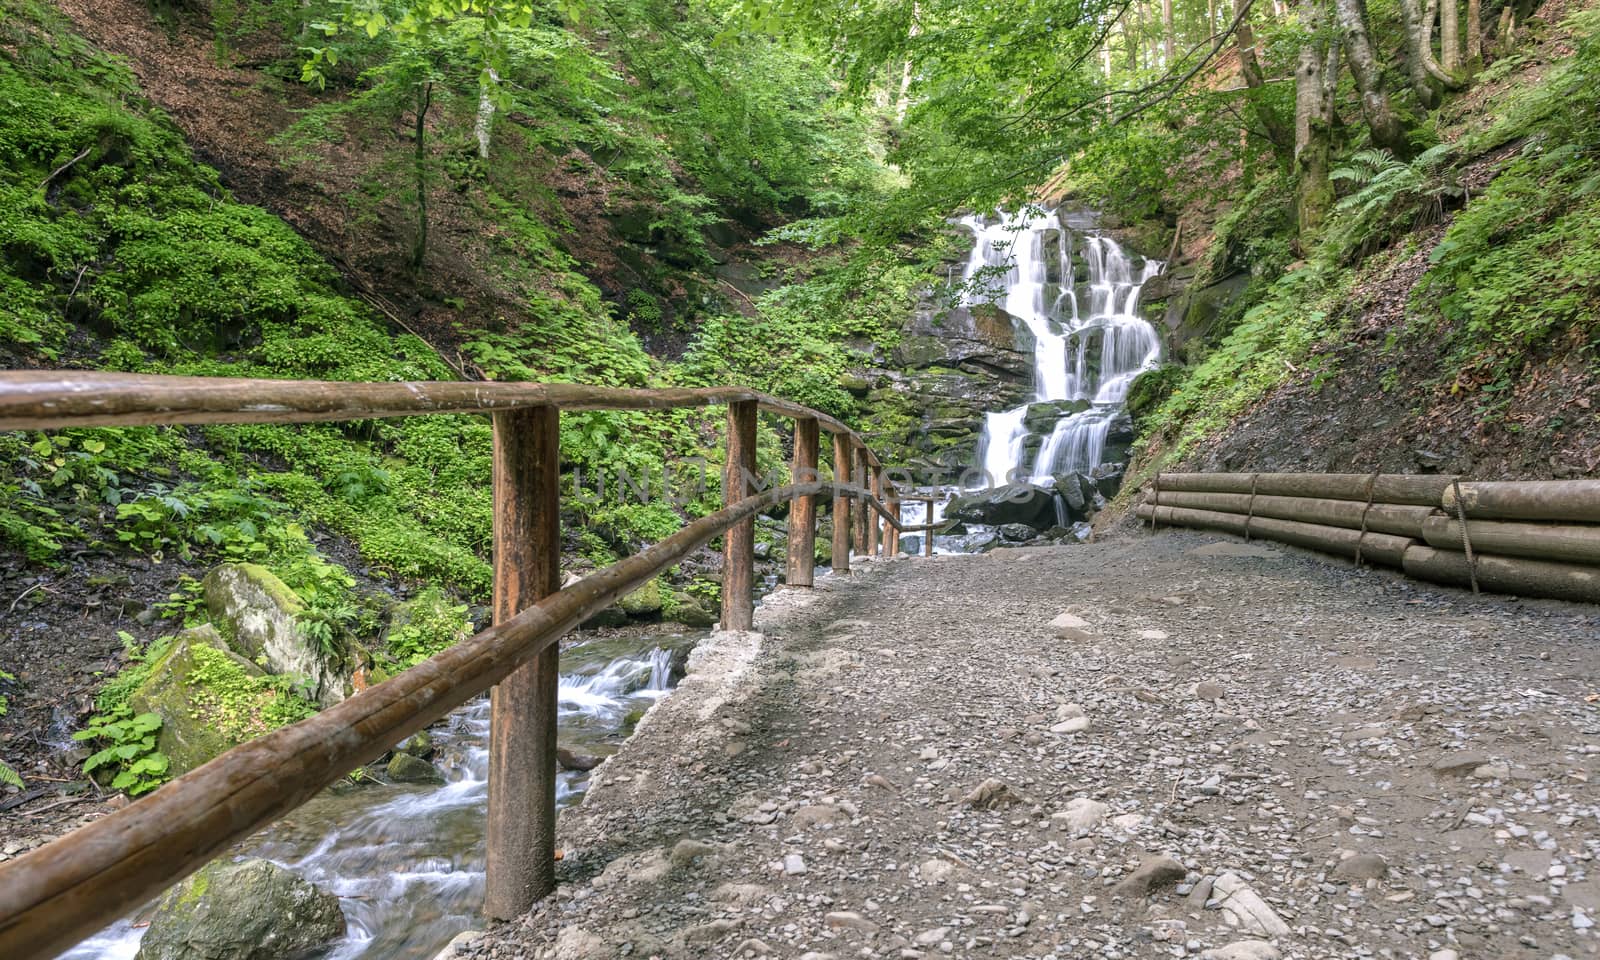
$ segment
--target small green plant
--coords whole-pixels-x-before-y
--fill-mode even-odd
[[[155,713],[133,714],[128,704],[124,703],[109,711],[92,717],[87,726],[73,734],[73,740],[94,742],[104,746],[83,762],[84,774],[92,775],[103,768],[115,772],[109,784],[113,789],[125,791],[129,796],[138,796],[155,789],[168,779],[169,760],[157,748],[157,737],[163,723],[161,716]]]
[[[10,765],[0,759],[0,784],[5,784],[20,788],[24,786],[22,779]],[[4,694],[0,694],[0,716],[4,716],[8,709],[8,699]],[[5,670],[0,670],[0,682],[14,682],[16,677]]]
[[[468,605],[452,603],[438,586],[429,586],[403,607],[387,637],[388,652],[400,666],[409,667],[421,662],[471,635],[471,625],[467,617]]]

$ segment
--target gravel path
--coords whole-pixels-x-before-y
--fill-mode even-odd
[[[849,580],[778,595],[757,612],[762,635],[721,635],[702,647],[685,686],[653,710],[623,751],[603,765],[585,802],[562,815],[563,885],[556,897],[463,951],[481,957],[1201,957],[1230,960],[1282,957],[1558,958],[1600,957],[1600,876],[1589,876],[1600,841],[1600,798],[1589,782],[1600,773],[1600,612],[1595,607],[1474,597],[1271,547],[1166,530],[1088,545],[872,564]]]

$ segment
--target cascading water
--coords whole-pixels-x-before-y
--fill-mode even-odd
[[[480,926],[485,866],[489,708],[485,697],[456,710],[442,728],[434,728],[435,762],[448,778],[444,786],[371,786],[319,796],[247,841],[241,853],[274,861],[340,897],[347,922],[347,935],[318,956],[320,960],[353,960],[358,957],[388,960],[428,960],[458,932]],[[617,742],[627,714],[669,693],[673,652],[655,645],[640,653],[636,642],[619,649],[614,642],[594,641],[564,649],[558,699],[558,721],[564,745],[592,751]],[[133,960],[144,930],[130,917],[65,953],[59,960]],[[588,773],[562,772],[558,778],[558,804],[571,803],[584,789]]]
[[[1133,260],[1112,238],[1090,231],[1074,235],[1055,212],[1032,208],[992,220],[970,215],[959,221],[974,232],[975,244],[964,271],[966,305],[990,304],[1001,309],[1032,339],[1034,359],[1034,401],[1016,408],[988,413],[979,447],[979,461],[991,485],[1023,480],[1041,483],[1064,472],[1087,473],[1100,464],[1107,435],[1120,412],[1133,378],[1160,362],[1160,340],[1154,328],[1136,313],[1141,286],[1161,271],[1163,263],[1146,258],[1136,273]],[[1057,411],[1041,411],[1054,424],[1034,451],[1030,439],[1030,406],[1053,402],[1063,404]],[[1074,280],[1074,237],[1085,271],[1083,283]]]

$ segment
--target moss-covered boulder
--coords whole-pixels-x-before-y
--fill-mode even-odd
[[[652,580],[621,598],[618,604],[629,617],[635,619],[654,619],[660,616],[665,605],[664,594],[658,580]]]
[[[164,721],[157,742],[157,750],[168,758],[172,775],[177,776],[203,764],[232,746],[233,742],[213,720],[206,706],[205,674],[214,669],[216,659],[227,662],[243,676],[263,676],[260,668],[229,650],[222,638],[212,626],[205,625],[181,632],[157,661],[150,666],[146,680],[129,696],[129,705],[136,714],[150,712],[159,714]],[[197,653],[203,647],[208,653]]]
[[[172,776],[178,776],[202,764],[235,745],[312,714],[315,706],[289,689],[289,679],[269,676],[260,667],[229,649],[224,640],[210,624],[179,633],[158,660],[151,664],[146,678],[128,699],[134,713],[155,712],[164,719],[156,748],[169,759]]]
[[[696,628],[708,628],[717,624],[719,614],[701,600],[686,592],[679,592],[671,595],[670,602],[665,609],[666,618],[685,626]]]
[[[404,752],[395,752],[384,770],[390,782],[401,783],[426,783],[441,784],[445,782],[444,774],[434,765],[428,761]]]
[[[202,581],[208,611],[237,651],[253,661],[264,662],[271,673],[305,677],[314,687],[316,699],[324,708],[340,702],[355,691],[348,657],[326,650],[299,629],[299,620],[306,606],[286,584],[265,568],[253,563],[224,564],[210,571]]]
[[[283,868],[260,858],[237,862],[214,862],[168,891],[159,901],[135,960],[297,960],[345,934],[346,923],[337,898]]]

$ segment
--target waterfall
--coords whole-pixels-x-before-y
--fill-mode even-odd
[[[1014,477],[1040,483],[1064,472],[1086,473],[1100,464],[1106,438],[1121,410],[1133,378],[1159,363],[1161,350],[1158,332],[1136,313],[1141,286],[1161,271],[1163,263],[1145,258],[1139,265],[1111,238],[1091,231],[1074,236],[1054,211],[1026,208],[994,220],[970,215],[958,221],[973,231],[975,242],[963,273],[966,306],[993,305],[1008,314],[1019,331],[1032,338],[1034,359],[1034,398],[1030,404],[986,414],[978,459],[991,484],[1002,485]],[[1033,420],[1054,419],[1030,461],[1029,411],[1032,404],[1077,401],[1076,409],[1063,409],[1053,418],[1048,409]],[[1085,267],[1083,283],[1075,281],[1074,254]]]

